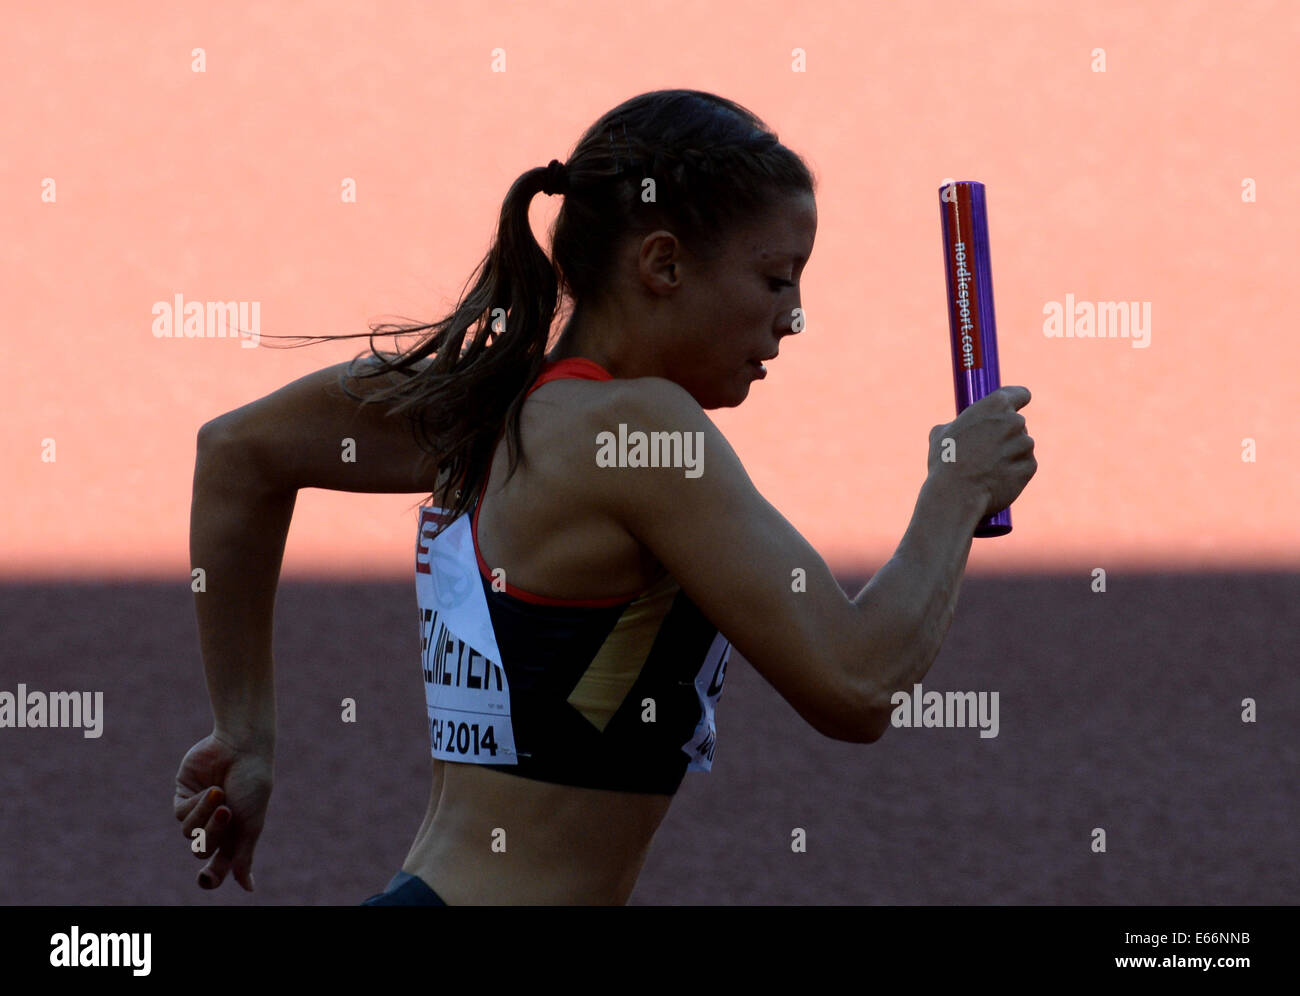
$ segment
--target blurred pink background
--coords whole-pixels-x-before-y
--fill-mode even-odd
[[[370,320],[442,318],[489,243],[506,189],[521,172],[566,154],[595,117],[634,94],[670,86],[706,89],[744,103],[808,160],[820,179],[818,243],[802,283],[808,330],[790,340],[741,408],[712,413],[760,488],[837,570],[875,569],[900,540],[925,473],[929,427],[955,416],[936,190],[947,177],[986,183],[1003,383],[1027,385],[1039,473],[1012,508],[1013,533],[975,542],[968,569],[993,572],[1132,566],[1185,569],[1295,565],[1300,339],[1284,310],[1294,304],[1299,8],[1287,3],[1106,3],[1067,8],[1026,3],[660,3],[636,11],[593,3],[170,4],[48,5],[8,13],[0,45],[3,361],[11,373],[0,444],[6,478],[0,572],[8,577],[188,576],[188,522],[195,435],[202,422],[364,348],[362,340],[291,349],[243,348],[237,338],[159,339],[152,334],[154,301],[258,301],[264,334],[363,332]],[[418,497],[306,492],[299,496],[284,574],[406,575],[411,567]],[[1074,300],[1150,304],[1150,341],[1046,337],[1044,306]],[[533,227],[542,242],[560,198],[535,198]],[[357,203],[340,198],[347,178],[356,181]],[[41,460],[45,438],[56,441],[56,462]],[[1255,440],[1255,462],[1242,460],[1244,439]]]

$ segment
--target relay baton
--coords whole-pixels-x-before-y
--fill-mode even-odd
[[[957,413],[1000,387],[985,191],[984,185],[977,181],[948,182],[939,189],[952,358]],[[1004,536],[1012,530],[1009,506],[979,522],[974,531],[976,537]]]

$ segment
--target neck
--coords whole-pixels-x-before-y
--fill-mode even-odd
[[[652,328],[624,314],[575,310],[548,357],[553,360],[580,357],[596,362],[618,380],[654,376],[667,377],[656,348]]]
[[[626,372],[628,364],[622,361],[615,344],[601,326],[590,319],[575,313],[564,328],[548,358],[553,361],[577,357],[586,358],[598,364],[615,377],[629,376]]]

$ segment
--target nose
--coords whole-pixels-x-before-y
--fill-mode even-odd
[[[795,306],[785,313],[785,318],[778,330],[778,337],[800,333],[805,328],[806,319],[801,306],[797,301]]]

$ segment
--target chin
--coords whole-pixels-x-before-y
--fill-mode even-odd
[[[737,407],[747,399],[749,392],[749,385],[747,384],[729,395],[715,395],[706,400],[697,399],[704,410],[713,410],[724,408]]]
[[[741,377],[724,380],[712,380],[683,385],[704,411],[737,407],[748,398],[754,378],[747,373]]]

